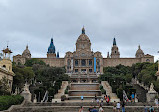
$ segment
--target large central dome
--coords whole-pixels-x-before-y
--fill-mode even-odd
[[[78,38],[76,42],[76,51],[79,51],[84,49],[90,51],[91,49],[91,43],[89,37],[85,34],[85,30],[83,26],[82,31],[82,33]]]

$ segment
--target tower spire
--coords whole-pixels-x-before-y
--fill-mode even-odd
[[[85,30],[84,25],[82,29],[82,34],[85,34]]]
[[[139,43],[138,49],[142,49],[141,48]]]
[[[115,36],[113,40],[113,45],[116,45],[116,41]]]

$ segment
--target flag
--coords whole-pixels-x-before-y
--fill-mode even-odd
[[[125,92],[125,90],[123,90],[123,101],[129,101],[129,100]]]

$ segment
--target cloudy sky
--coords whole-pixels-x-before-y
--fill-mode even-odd
[[[13,55],[20,54],[22,53],[28,43],[33,58],[34,57],[46,57],[47,48],[49,47],[51,37],[53,37],[56,50],[60,52],[60,57],[64,57],[66,51],[75,51],[75,44],[78,37],[81,33],[81,30],[84,24],[84,26],[87,34],[91,40],[92,46],[93,51],[98,51],[102,52],[104,58],[105,56],[106,58],[107,52],[111,50],[113,38],[116,37],[118,46],[120,51],[121,57],[134,57],[139,44],[141,45],[141,47],[145,54],[151,54],[155,56],[155,60],[159,58],[157,52],[159,49],[159,0],[0,0],[0,49],[4,49],[7,45],[7,41],[9,41],[9,48],[13,51]]]

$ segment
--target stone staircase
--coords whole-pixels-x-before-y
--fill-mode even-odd
[[[141,87],[137,84],[133,84],[133,88],[137,89],[136,90],[136,95],[139,103],[140,102],[146,102],[146,96],[147,90],[146,90],[142,87]]]
[[[101,90],[99,88],[99,83],[71,83],[70,86],[70,90],[67,92],[69,92],[68,96],[69,100],[80,100],[82,95],[84,98],[84,100],[91,100],[95,98],[95,94],[99,100],[102,96],[101,95]]]
[[[110,96],[110,102],[112,102],[116,101],[117,102],[121,100],[117,97],[116,93],[114,93],[112,92],[112,88],[107,81],[102,81],[101,83],[103,87],[106,91],[106,95]]]
[[[58,92],[55,96],[54,94],[54,99],[61,99],[61,96],[65,94],[65,89],[66,89],[68,85],[68,81],[62,81],[62,86],[60,90],[58,90]]]
[[[84,112],[87,112],[89,107],[92,106],[96,106],[98,111],[98,108],[97,103],[93,102],[95,103],[89,102],[69,102],[53,103],[36,103],[26,102],[22,105],[12,107],[12,109],[4,111],[2,112],[79,112],[77,111],[81,108],[79,107],[82,106],[84,107]],[[143,105],[153,105],[154,107],[154,103],[128,103],[130,104],[126,104],[126,112],[139,112],[143,111],[144,107]],[[113,110],[113,103],[109,103],[111,104],[108,106],[105,101],[103,105],[104,112],[112,112]],[[156,106],[155,109],[156,111]]]

